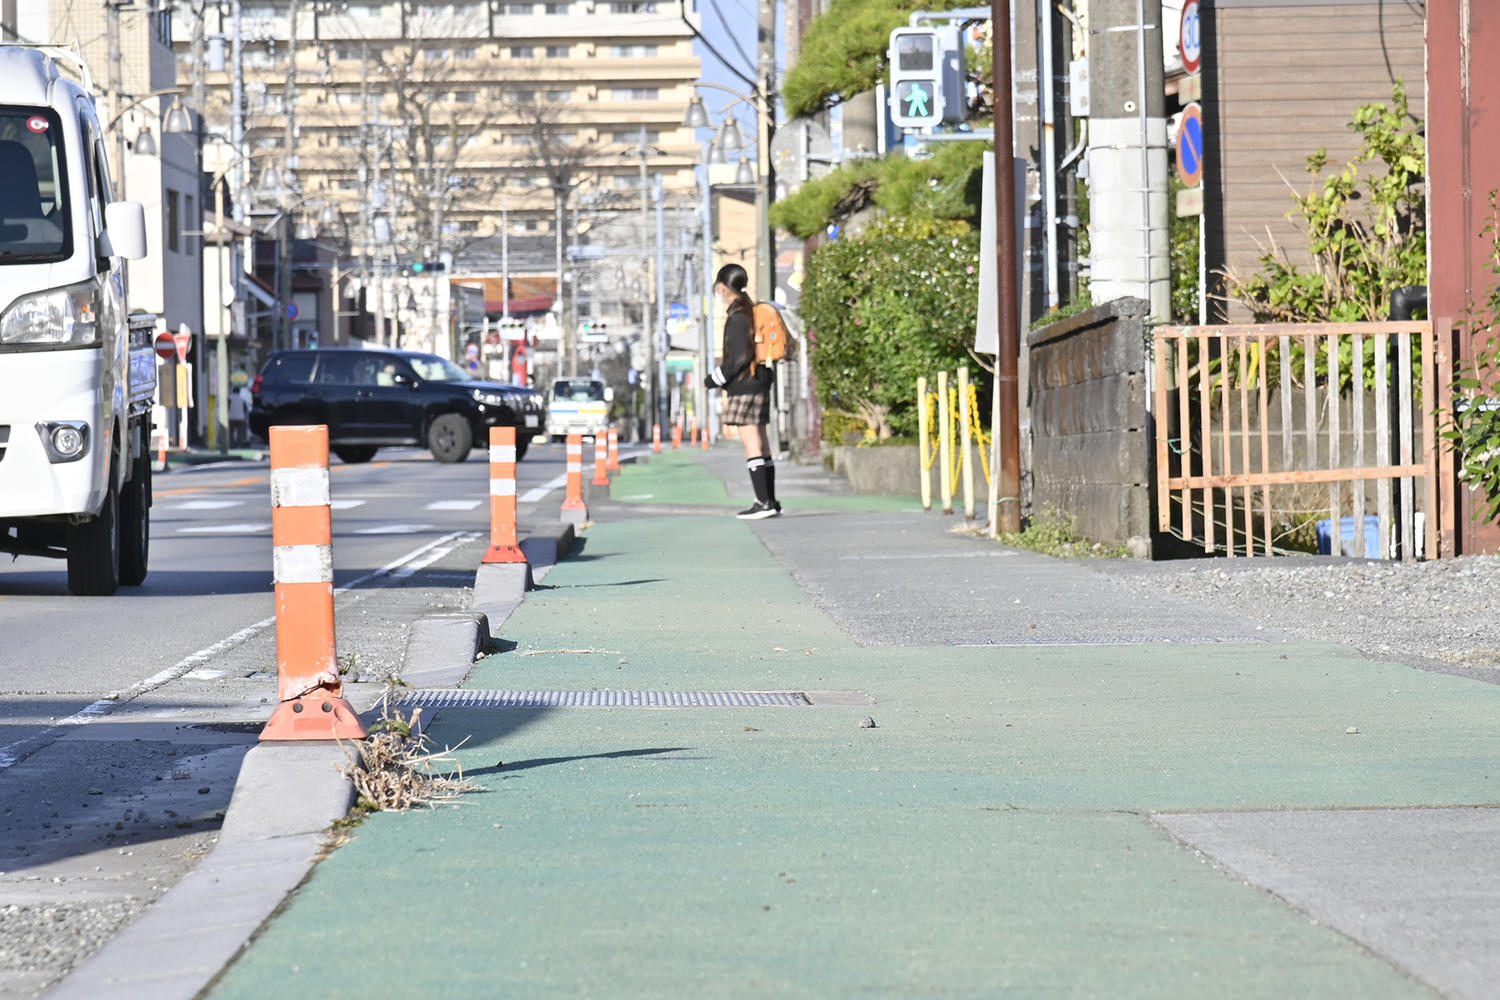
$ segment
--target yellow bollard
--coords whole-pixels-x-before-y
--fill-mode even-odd
[[[973,464],[970,452],[972,430],[969,406],[969,372],[966,366],[958,368],[958,395],[961,414],[961,451],[959,459],[962,469],[962,479],[965,515],[967,520],[971,521],[975,519],[975,510]]]
[[[950,476],[952,465],[952,438],[950,414],[951,408],[947,371],[940,371],[938,377],[939,442],[940,492],[943,514],[953,514],[953,485]]]
[[[928,454],[930,438],[927,399],[927,377],[920,376],[917,383],[919,419],[919,454],[918,459],[922,508],[929,511],[932,505],[931,488],[931,478],[928,467]]]

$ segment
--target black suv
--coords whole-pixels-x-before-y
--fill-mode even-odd
[[[368,462],[382,445],[425,445],[440,462],[461,462],[475,446],[487,445],[489,426],[515,426],[517,460],[524,455],[532,436],[546,427],[546,407],[540,394],[528,388],[479,380],[452,362],[435,355],[407,351],[333,348],[273,352],[252,385],[252,405],[248,420],[251,431],[264,439],[270,425],[327,424],[331,451],[345,462]]]

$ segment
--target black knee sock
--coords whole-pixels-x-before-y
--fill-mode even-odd
[[[762,467],[766,494],[765,500],[769,506],[779,508],[780,506],[776,499],[775,488],[775,467],[773,459],[769,456],[762,456],[764,463]]]
[[[766,475],[769,462],[764,456],[747,460],[747,468],[756,500],[763,504],[770,504]]]

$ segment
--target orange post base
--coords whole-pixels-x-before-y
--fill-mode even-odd
[[[302,740],[363,739],[367,735],[352,706],[341,694],[321,694],[316,692],[280,703],[258,738],[263,741],[282,740]]]
[[[481,563],[512,563],[528,561],[522,549],[517,545],[491,545],[481,559]]]

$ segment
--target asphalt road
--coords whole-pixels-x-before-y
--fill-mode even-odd
[[[103,599],[70,596],[62,562],[23,556],[0,567],[0,998],[32,996],[110,937],[211,850],[242,759],[276,697],[268,463],[239,461],[181,469],[155,478],[150,569],[145,584]],[[416,449],[388,449],[367,465],[331,464],[338,650],[348,682],[379,682],[400,668],[408,624],[427,613],[463,609],[488,535],[488,466],[483,449],[462,464],[442,465]],[[518,467],[519,519],[523,536],[536,517],[555,518],[566,466],[562,445],[535,445]]]

